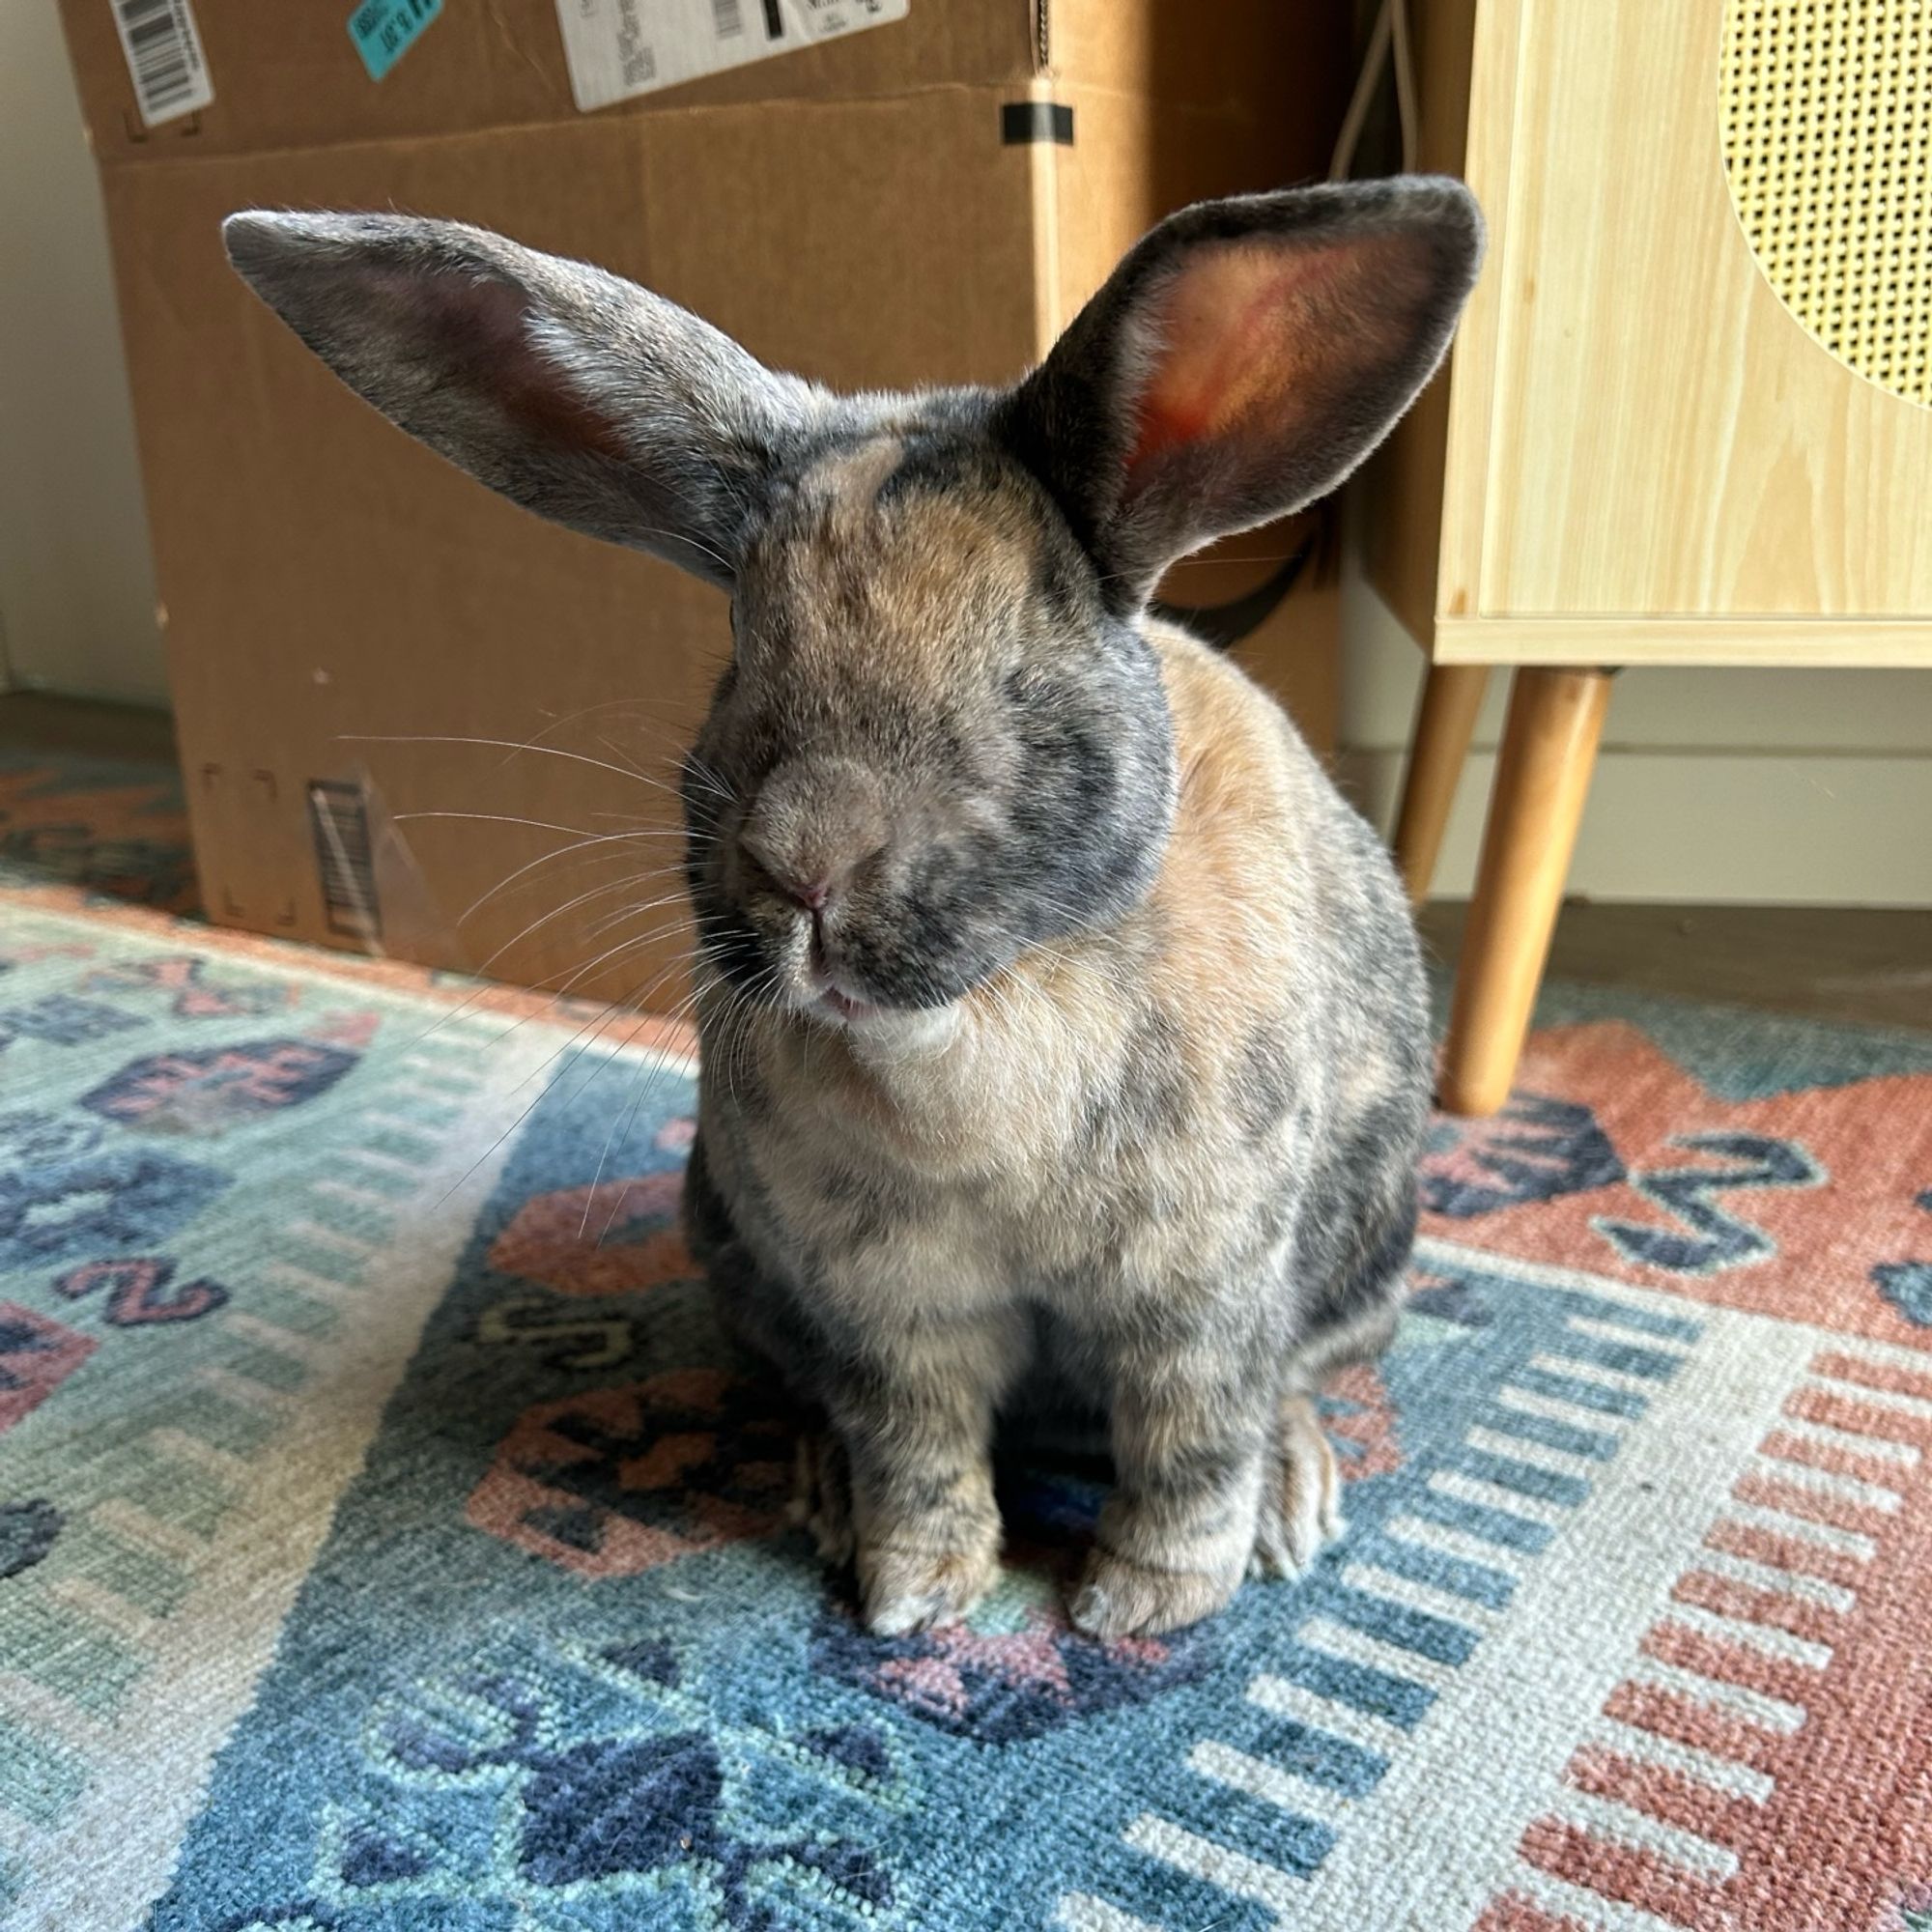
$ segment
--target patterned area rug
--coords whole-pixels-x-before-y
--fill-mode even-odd
[[[782,1518],[789,1452],[767,1396],[723,1347],[673,1225],[693,1096],[688,1065],[576,1016],[15,886],[0,908],[0,1924],[60,1932],[634,1932],[634,1928],[1302,1928],[1304,1932],[1922,1932],[1932,1916],[1932,1040],[1555,990],[1505,1118],[1437,1132],[1412,1300],[1394,1352],[1331,1390],[1327,1420],[1348,1464],[1349,1534],[1296,1583],[1249,1586],[1225,1617],[1171,1639],[1097,1646],[1068,1634],[1058,1596],[1097,1503],[1084,1473],[1009,1471],[1005,1581],[966,1628],[873,1641]]]

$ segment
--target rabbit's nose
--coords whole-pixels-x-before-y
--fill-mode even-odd
[[[806,909],[815,914],[823,912],[836,891],[836,882],[831,875],[822,873],[810,879],[800,879],[774,872],[768,865],[765,868],[781,892]]]
[[[816,917],[822,917],[888,845],[889,823],[871,775],[841,760],[783,764],[765,781],[740,836],[741,846],[772,887]]]
[[[850,883],[854,867],[844,865],[775,863],[770,855],[748,842],[747,850],[775,890],[812,916],[815,924],[834,904]]]
[[[755,828],[748,827],[740,839],[741,847],[770,889],[817,917],[824,913],[849,876],[849,867],[832,861],[824,852],[784,848],[779,841],[760,836]]]

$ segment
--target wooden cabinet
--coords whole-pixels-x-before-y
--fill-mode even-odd
[[[1932,665],[1932,12],[1918,0],[1409,0],[1420,78],[1424,164],[1466,175],[1489,214],[1491,247],[1449,373],[1406,422],[1370,478],[1369,575],[1434,661],[1400,840],[1413,890],[1422,893],[1480,689],[1483,666],[1549,667],[1554,676],[1518,687],[1496,787],[1445,1068],[1445,1098],[1465,1111],[1490,1111],[1504,1097],[1552,923],[1577,813],[1549,807],[1549,757],[1590,758],[1602,706],[1584,689],[1601,670],[1635,663],[1875,666]],[[1581,783],[1555,788],[1581,809]]]

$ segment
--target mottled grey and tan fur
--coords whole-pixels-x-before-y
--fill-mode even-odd
[[[988,1461],[996,1428],[1094,1423],[1105,1428],[1117,1477],[1072,1614],[1096,1634],[1165,1630],[1215,1610],[1249,1571],[1298,1568],[1335,1526],[1335,1471],[1311,1399],[1329,1369],[1380,1348],[1409,1247],[1431,1062],[1417,947],[1391,867],[1278,709],[1231,665],[1146,610],[1161,570],[1198,543],[1286,511],[1337,485],[1406,406],[1440,358],[1480,255],[1480,219],[1457,184],[1419,179],[1203,204],[1142,241],[1038,369],[1014,388],[839,399],[764,368],[696,318],[630,284],[457,225],[389,216],[241,214],[226,229],[237,268],[349,384],[494,488],[580,529],[663,554],[731,590],[733,655],[686,767],[688,874],[701,943],[702,1114],[686,1194],[691,1234],[730,1320],[823,1421],[802,1457],[824,1547],[855,1557],[871,1627],[893,1633],[958,1616],[989,1583],[1001,1539]]]

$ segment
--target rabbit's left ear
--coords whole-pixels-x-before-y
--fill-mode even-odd
[[[1381,440],[1439,363],[1480,262],[1484,225],[1469,190],[1450,179],[1415,177],[1202,203],[1172,216],[1142,238],[1036,371],[1004,399],[999,417],[1006,440],[1050,489],[1098,565],[1110,600],[1122,611],[1140,604],[1171,562],[1208,540],[1292,511],[1334,489]]]

